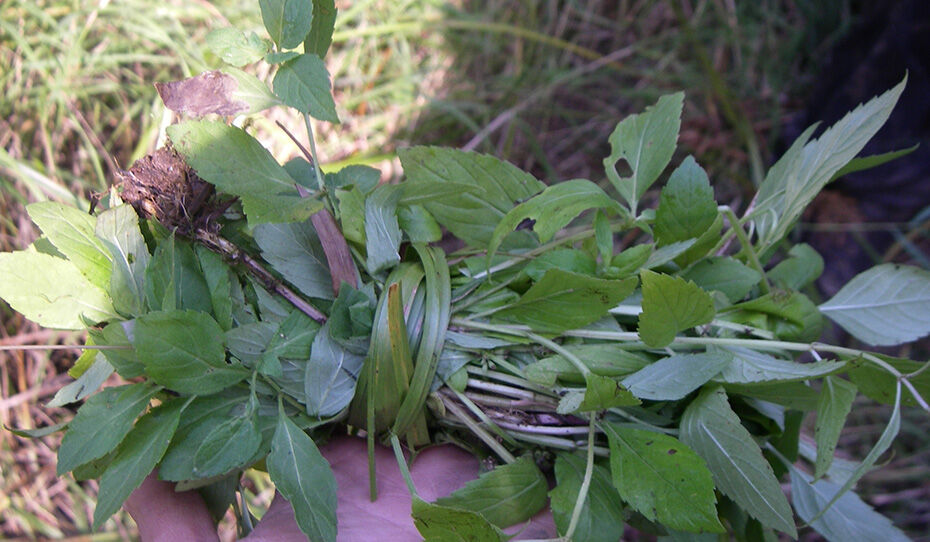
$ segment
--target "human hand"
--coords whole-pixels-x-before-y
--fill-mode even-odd
[[[350,437],[336,438],[320,449],[331,465],[339,488],[337,495],[338,540],[346,542],[371,540],[374,532],[380,542],[406,541],[421,539],[411,519],[411,498],[393,455],[389,449],[382,447],[376,449],[378,499],[371,503],[368,493],[367,448],[364,440]],[[164,542],[180,540],[205,541],[218,540],[214,525],[200,496],[193,492],[175,492],[172,484],[160,481],[152,474],[130,497],[124,506],[136,522],[142,542]],[[428,501],[447,495],[478,475],[478,464],[474,457],[452,446],[437,446],[422,451],[411,466],[411,475],[420,497]],[[307,540],[296,524],[292,507],[282,496],[276,495],[269,509],[251,534],[243,540],[250,542],[286,542]],[[545,511],[532,519],[528,525],[522,524],[506,529],[509,533],[521,532],[517,539],[555,537],[555,530],[551,514]]]

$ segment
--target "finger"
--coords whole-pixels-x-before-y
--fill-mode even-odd
[[[187,540],[195,542],[209,542],[218,541],[215,525],[201,497],[195,492],[176,492],[173,483],[158,480],[156,474],[152,472],[130,496],[123,506],[136,523],[141,542],[172,542],[180,540]]]
[[[288,501],[278,493],[276,493],[271,505],[250,535],[242,539],[245,542],[305,542],[307,538],[300,529],[296,521],[293,509]]]

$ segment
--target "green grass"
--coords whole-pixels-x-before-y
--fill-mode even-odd
[[[607,137],[619,120],[671,91],[687,91],[680,143],[680,155],[694,154],[707,170],[721,198],[739,203],[758,181],[789,105],[797,102],[812,81],[820,54],[851,24],[850,0],[761,0],[757,2],[708,1],[687,3],[632,0],[617,2],[598,0],[358,0],[341,2],[333,47],[327,59],[342,125],[318,127],[318,147],[324,164],[372,163],[384,169],[388,178],[400,174],[394,150],[411,143],[456,146],[499,155],[549,182],[580,177],[602,182]],[[25,247],[36,235],[23,212],[23,203],[51,198],[85,206],[91,193],[106,190],[115,168],[124,168],[162,142],[171,117],[157,98],[152,83],[183,78],[220,65],[203,43],[208,30],[230,24],[261,31],[257,2],[155,0],[6,0],[0,4],[0,240],[0,250]],[[0,442],[0,537],[69,536],[88,532],[95,486],[54,478],[55,436],[28,442],[3,431]],[[73,357],[32,354],[0,357],[0,422],[14,426],[43,425],[68,418],[69,411],[42,408],[45,397],[30,396],[70,366]],[[282,162],[299,151],[273,121],[295,125],[278,110],[250,121],[251,127]],[[924,431],[906,431],[900,469],[891,468],[914,487],[925,472],[906,457],[926,457],[929,442]],[[28,337],[39,344],[75,340],[72,336],[26,334],[39,331],[0,306],[4,341]],[[901,234],[899,253],[921,252],[914,244],[926,238],[926,217]],[[132,535],[132,522],[120,515],[95,540]],[[917,509],[891,496],[886,509],[904,519]],[[256,491],[263,496],[268,487],[255,479]],[[891,488],[872,495],[896,495]],[[11,398],[30,398],[12,406]]]

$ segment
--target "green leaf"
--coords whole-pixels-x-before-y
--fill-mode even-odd
[[[194,479],[194,458],[203,441],[215,428],[231,418],[241,416],[249,400],[248,390],[232,388],[213,395],[197,396],[187,408],[174,436],[159,466],[159,477],[164,480],[175,481]]]
[[[693,282],[706,291],[720,291],[732,302],[739,301],[747,295],[754,285],[758,284],[762,277],[757,271],[745,265],[732,257],[710,257],[698,262],[683,273],[682,278]]]
[[[336,123],[339,121],[331,91],[330,76],[321,58],[311,53],[301,55],[281,65],[274,77],[273,86],[275,94],[287,105],[320,120]]]
[[[752,436],[742,425],[738,416],[732,411],[722,388],[717,387],[704,390],[686,409],[681,420],[679,439],[706,460],[718,489],[764,525],[781,531],[796,539],[797,533],[790,507],[770,464],[766,461]]]
[[[517,226],[527,220],[532,221],[532,229],[543,243],[548,242],[558,232],[582,212],[589,209],[617,209],[617,203],[590,180],[576,179],[557,183],[510,210],[495,227],[488,248],[488,258],[492,257],[506,236],[514,231]]]
[[[716,201],[706,173],[692,156],[688,156],[671,175],[667,184],[661,192],[659,205],[656,210],[656,218],[654,226],[654,235],[658,245],[662,246],[685,240],[702,236],[717,220],[718,214]]]
[[[826,377],[823,381],[823,386],[818,404],[815,428],[815,439],[817,447],[817,456],[815,466],[815,478],[819,479],[826,474],[832,463],[834,454],[840,435],[857,393],[857,387],[848,381],[837,377]]]
[[[188,401],[182,398],[178,398],[155,408],[140,419],[121,444],[114,458],[106,468],[100,480],[100,491],[94,512],[93,525],[95,531],[119,509],[129,496],[153,470],[164,453],[177,427],[181,413]]]
[[[245,368],[230,365],[225,361],[224,334],[218,324],[207,314],[195,311],[178,310],[151,312],[137,319],[134,330],[133,345],[150,378],[161,385],[180,393],[198,395],[215,393],[238,382],[247,376],[248,372]]]
[[[79,401],[97,391],[104,382],[114,371],[113,367],[98,350],[93,364],[74,381],[64,386],[58,390],[52,400],[47,403],[46,407],[59,407]]]
[[[814,481],[811,476],[790,465],[792,503],[799,517],[829,541],[862,540],[893,542],[906,542],[911,539],[892,524],[888,518],[876,512],[856,495],[850,492],[844,494],[818,519],[811,521],[815,514],[826,506],[840,490],[839,485],[824,479]]]
[[[549,269],[555,268],[583,275],[593,275],[596,271],[596,262],[590,255],[583,251],[575,249],[555,249],[544,253],[532,259],[522,271],[535,282],[539,282]]]
[[[544,189],[545,185],[529,174],[508,163],[491,156],[438,147],[416,147],[398,151],[408,181],[437,186],[437,190],[446,183],[467,184],[471,190],[423,204],[440,224],[444,226],[454,235],[471,246],[484,249],[489,245],[495,228],[502,218],[518,203],[526,200]],[[524,231],[510,237],[514,241],[504,244],[505,249],[511,244],[527,246],[533,244],[531,239]]]
[[[313,0],[312,21],[310,31],[304,41],[304,52],[316,54],[319,58],[324,58],[331,44],[337,12],[334,0]]]
[[[136,418],[146,407],[159,388],[139,383],[103,389],[86,400],[70,423],[58,451],[57,474],[62,475],[80,465],[101,457],[115,449],[129,431]]]
[[[93,216],[77,209],[57,202],[46,201],[29,204],[26,209],[31,219],[54,246],[64,256],[94,285],[106,291],[110,284],[111,266],[111,256],[105,245],[94,234],[97,219]]]
[[[66,421],[53,425],[31,429],[18,429],[10,427],[4,424],[2,428],[18,436],[25,438],[41,438],[53,434],[66,428],[70,423]]]
[[[587,373],[585,377],[586,386],[584,397],[576,410],[583,412],[604,410],[615,407],[637,405],[641,403],[634,395],[619,382],[613,378]]]
[[[811,363],[798,363],[793,361],[776,358],[764,353],[743,347],[733,346],[722,347],[722,350],[732,355],[732,362],[726,366],[715,380],[724,383],[747,384],[769,382],[801,381],[821,377],[838,372],[846,366],[846,362],[840,362],[827,360]]]
[[[367,254],[366,267],[369,273],[374,276],[395,265],[401,260],[398,252],[402,236],[399,226],[396,212],[399,193],[398,188],[393,185],[383,185],[376,188],[365,200],[365,227],[366,249]]]
[[[596,375],[616,378],[629,375],[648,365],[652,360],[645,355],[627,350],[623,345],[612,343],[596,344],[565,345],[563,347],[573,354]],[[530,364],[524,367],[524,373],[529,380],[546,386],[554,386],[557,380],[572,384],[585,384],[584,377],[576,366],[562,355],[554,355]]]
[[[298,525],[311,541],[336,541],[336,481],[328,462],[320,453],[313,440],[295,425],[279,407],[278,419],[271,445],[271,450],[266,460],[269,474],[277,489],[290,503],[294,509]]]
[[[442,237],[442,232],[440,226],[428,211],[422,205],[411,205],[397,208],[397,219],[401,229],[412,243],[430,243],[439,241]]]
[[[853,159],[886,121],[904,88],[907,77],[896,87],[858,107],[824,132],[821,138],[807,142],[813,131],[814,126],[805,131],[799,139],[769,171],[757,194],[755,208],[749,215],[755,222],[759,240],[758,252],[762,253],[782,239],[790,230],[805,208],[838,171]]]
[[[240,196],[250,225],[266,222],[291,222],[304,220],[319,209],[322,204],[311,198],[302,198],[297,191],[295,181],[261,144],[242,129],[214,121],[189,121],[168,127],[168,134],[175,148],[202,179],[212,184],[225,193]]]
[[[108,287],[108,291],[112,297],[115,310],[129,316],[137,316],[143,313],[145,306],[145,270],[150,260],[150,256],[139,226],[137,213],[130,205],[121,205],[102,212],[97,218],[95,233],[109,251],[112,262],[112,270]]]
[[[15,310],[34,322],[46,328],[81,330],[91,323],[103,322],[118,317],[106,292],[93,284],[69,261],[42,253],[18,251],[0,254],[0,296]]]
[[[266,375],[277,377],[281,376],[281,364],[286,357],[296,360],[306,360],[311,357],[311,346],[320,328],[319,324],[300,311],[295,310],[283,321],[279,325],[264,345],[258,366],[259,372]]]
[[[824,261],[818,252],[808,244],[803,243],[792,246],[788,253],[788,258],[782,261],[767,273],[768,279],[783,288],[799,290],[814,282],[822,274],[824,267]]]
[[[107,325],[102,329],[91,328],[88,333],[93,339],[94,344],[101,344],[127,347],[123,349],[109,349],[101,351],[107,360],[123,378],[128,379],[144,375],[145,368],[138,358],[127,335],[127,329],[130,334],[134,327],[134,320],[125,322],[115,322]]]
[[[856,338],[871,345],[888,346],[914,341],[930,333],[930,312],[926,309],[930,300],[930,272],[915,267],[892,264],[884,264],[872,268],[856,276],[849,282],[830,300],[819,306],[819,310]]]
[[[642,269],[653,269],[684,256],[698,244],[699,239],[689,239],[664,246],[659,248],[650,254],[646,262],[642,265]]]
[[[436,500],[434,504],[479,513],[492,524],[502,528],[522,522],[530,518],[547,504],[548,485],[545,477],[529,456],[525,456],[512,463],[498,466],[492,470],[483,474],[477,479],[469,482],[462,488],[445,497]]]
[[[495,317],[528,325],[535,330],[553,332],[579,328],[598,320],[605,316],[608,310],[627,297],[635,287],[637,279],[613,280],[601,279],[557,269],[551,269],[516,302],[509,307],[495,313]]]
[[[270,42],[259,37],[254,32],[246,33],[236,28],[226,27],[210,31],[205,38],[208,48],[225,62],[233,66],[238,67],[253,63],[261,59],[270,49]]]
[[[629,116],[619,123],[609,138],[611,153],[604,161],[605,170],[608,178],[618,192],[628,204],[633,215],[636,215],[638,201],[648,188],[654,183],[670,161],[676,147],[683,105],[684,93],[662,96],[655,105],[647,108],[643,113]],[[621,160],[625,160],[633,174],[628,177],[620,177],[615,165]]]
[[[638,274],[639,269],[644,266],[649,259],[653,252],[654,246],[651,244],[641,244],[626,249],[615,255],[611,261],[607,274],[612,277],[621,278],[635,274]]]
[[[413,494],[412,501],[412,516],[416,527],[425,540],[440,542],[465,542],[470,541],[493,542],[503,542],[510,538],[478,513],[473,511],[453,508],[427,502]]]
[[[623,504],[617,491],[612,485],[609,473],[604,467],[595,464],[590,486],[573,539],[588,542],[616,542],[621,539],[624,529]],[[560,452],[556,457],[555,470],[557,485],[549,494],[553,517],[559,533],[564,534],[568,527],[584,475],[586,463],[584,456]]]
[[[831,182],[839,178],[849,174],[874,168],[891,161],[909,154],[916,150],[921,145],[918,143],[909,148],[873,155],[853,158],[843,167],[833,175],[829,182]]]
[[[784,406],[793,409],[806,412],[816,410],[820,394],[803,382],[777,382],[775,383],[731,384],[725,384],[724,388],[729,393],[743,396]]]
[[[309,222],[285,224],[261,224],[253,230],[254,239],[262,251],[262,257],[286,280],[304,294],[310,297],[330,300],[334,298],[331,278],[323,248],[315,229]]]
[[[312,3],[307,0],[259,0],[262,18],[265,27],[274,42],[282,49],[292,49],[301,44],[310,29],[312,21]]]
[[[828,511],[830,507],[849,491],[863,476],[869,472],[881,456],[891,445],[900,431],[901,419],[901,383],[897,382],[894,405],[889,421],[876,443],[866,456],[859,464],[821,510],[810,521],[814,521]]]
[[[727,308],[721,311],[727,320],[739,323],[745,323],[773,331],[776,337],[781,340],[801,342],[813,342],[820,338],[823,327],[823,318],[820,312],[808,297],[796,291],[774,290],[770,293]]]
[[[302,53],[295,51],[279,51],[269,53],[264,56],[264,61],[272,65],[277,64],[282,64],[288,61],[296,58],[302,55]]]
[[[159,243],[151,260],[145,271],[144,289],[149,309],[154,310],[190,309],[209,313],[212,309],[212,295],[201,270],[200,264],[189,242],[172,237],[165,241]]]
[[[892,374],[872,362],[860,357],[850,360],[848,373],[850,378],[864,395],[883,404],[894,404],[898,379]],[[928,362],[920,362],[878,354],[872,354],[905,375],[917,373],[907,378],[924,399],[930,397],[930,371],[925,368]],[[903,404],[909,406],[918,406],[917,401],[908,393],[902,400]]]
[[[196,451],[193,458],[193,469],[192,473],[194,477],[205,478],[216,476],[240,468],[245,467],[258,450],[262,442],[262,437],[257,424],[257,415],[253,406],[249,405],[238,415],[224,419],[207,434]]]
[[[210,294],[213,315],[224,331],[228,331],[233,325],[230,270],[221,256],[198,244],[195,249],[207,288]]]
[[[219,71],[225,75],[233,78],[236,83],[229,96],[230,100],[244,104],[247,108],[237,113],[244,115],[253,114],[275,106],[282,105],[281,101],[268,87],[266,83],[250,73],[234,68],[227,67]]]
[[[348,406],[353,398],[357,382],[364,360],[364,356],[352,353],[333,339],[330,335],[330,325],[327,321],[316,335],[312,347],[304,379],[304,387],[308,415],[316,417],[326,417],[335,415]]]
[[[661,359],[626,377],[621,383],[637,398],[652,400],[680,400],[718,374],[730,364],[733,356],[725,352],[709,352],[701,354],[678,354]]]
[[[716,499],[712,477],[703,459],[692,450],[676,439],[668,435],[607,423],[600,425],[607,435],[610,443],[610,460],[612,480],[622,499],[650,521],[656,521],[669,528],[690,532],[725,532],[717,517]]]
[[[715,312],[711,296],[693,283],[679,277],[675,277],[644,270],[641,274],[643,297],[643,310],[639,320],[639,335],[646,344],[653,347],[661,347],[669,344],[678,332],[709,322],[713,319]]]

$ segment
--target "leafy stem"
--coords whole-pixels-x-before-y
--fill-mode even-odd
[[[749,238],[735,214],[727,205],[720,208],[729,221],[732,229],[738,238],[749,260],[750,265],[762,276],[759,285],[762,292],[766,294],[770,292],[770,286],[763,267],[761,264]]]

